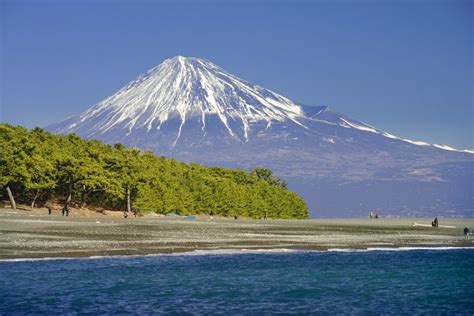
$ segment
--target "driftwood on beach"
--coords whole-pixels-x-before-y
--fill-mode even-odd
[[[457,227],[455,226],[439,225],[436,227],[435,227],[430,224],[425,224],[414,222],[413,225],[414,227],[418,226],[421,227],[425,227],[442,228],[453,228],[453,229]]]

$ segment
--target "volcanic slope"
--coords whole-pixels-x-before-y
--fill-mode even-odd
[[[151,150],[160,155],[170,156],[186,161],[195,161],[207,164],[250,169],[260,165],[272,168],[277,176],[285,178],[293,189],[303,195],[314,217],[365,216],[369,210],[376,210],[383,215],[402,216],[472,216],[474,212],[473,182],[474,176],[474,156],[472,150],[458,150],[448,146],[404,139],[334,111],[326,106],[307,106],[299,104],[272,91],[242,80],[207,60],[203,59],[178,56],[167,60],[140,76],[111,96],[84,112],[48,127],[52,131],[65,134],[74,132],[84,137],[99,139],[109,143],[120,142],[126,145]]]

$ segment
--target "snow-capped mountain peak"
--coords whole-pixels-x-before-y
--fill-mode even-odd
[[[174,148],[180,139],[184,130],[193,130],[189,133],[202,134],[202,139],[211,134],[246,142],[253,135],[263,135],[259,132],[262,127],[266,129],[280,122],[315,132],[320,124],[340,127],[372,134],[422,147],[429,147],[443,150],[473,153],[473,150],[458,150],[445,145],[433,145],[420,141],[414,141],[396,136],[370,125],[331,111],[328,106],[310,107],[300,105],[272,91],[250,83],[231,74],[222,68],[205,59],[190,57],[176,56],[165,61],[141,75],[114,94],[84,112],[49,127],[53,131],[61,133],[75,132],[83,136],[109,140],[137,139],[137,145],[144,138],[157,138],[156,133],[167,134],[167,141],[160,141],[163,147],[165,143]],[[225,134],[216,133],[217,128]]]
[[[90,131],[90,136],[99,135],[117,127],[128,129],[129,133],[136,129],[146,128],[147,132],[153,129],[160,129],[163,123],[172,118],[179,118],[180,125],[176,140],[178,140],[183,126],[189,118],[198,118],[204,131],[206,122],[206,116],[213,115],[217,116],[231,135],[235,135],[236,131],[231,127],[230,120],[242,126],[243,135],[236,136],[247,139],[251,123],[265,121],[265,122],[291,120],[298,123],[297,119],[302,113],[301,108],[290,100],[276,93],[245,81],[229,73],[220,67],[207,60],[198,58],[177,56],[166,60],[139,77],[111,96],[79,115],[70,125],[63,128],[60,132],[69,132],[81,128],[81,124],[87,124]]]
[[[143,74],[114,94],[83,113],[47,127],[51,131],[65,134],[73,132],[81,136],[153,151],[157,154],[205,164],[250,169],[260,166],[270,167],[277,176],[289,181],[289,186],[302,194],[313,211],[332,216],[337,215],[363,217],[369,209],[381,210],[384,215],[393,214],[411,216],[472,215],[472,186],[474,150],[458,150],[446,145],[437,145],[396,136],[384,130],[334,111],[328,106],[307,106],[298,104],[276,93],[245,81],[204,59],[178,56],[167,60]]]

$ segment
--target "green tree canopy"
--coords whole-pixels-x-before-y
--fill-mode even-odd
[[[304,218],[308,216],[306,204],[297,194],[288,190],[286,182],[274,176],[272,170],[265,168],[256,168],[251,173],[244,170],[215,167],[207,167],[196,163],[186,164],[173,159],[158,157],[150,152],[125,147],[120,144],[108,145],[96,140],[85,140],[74,134],[66,135],[56,135],[37,128],[29,130],[0,123],[0,185],[5,188],[4,199],[8,191],[22,202],[34,205],[37,198],[42,204],[52,199],[81,206],[100,207],[128,211],[133,209],[140,212],[179,213],[183,215],[198,214],[207,214],[227,216],[242,216],[256,218],[268,217],[279,218]]]

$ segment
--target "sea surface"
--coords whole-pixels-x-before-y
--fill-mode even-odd
[[[374,249],[367,251],[347,251],[311,252],[287,251],[271,252],[235,251],[195,252],[184,254],[129,257],[108,257],[101,258],[0,261],[0,314],[115,314],[171,314],[180,315],[203,314],[243,314],[247,315],[286,314],[444,314],[461,314],[472,315],[474,311],[474,249],[441,249],[435,250],[406,248],[394,250]]]

